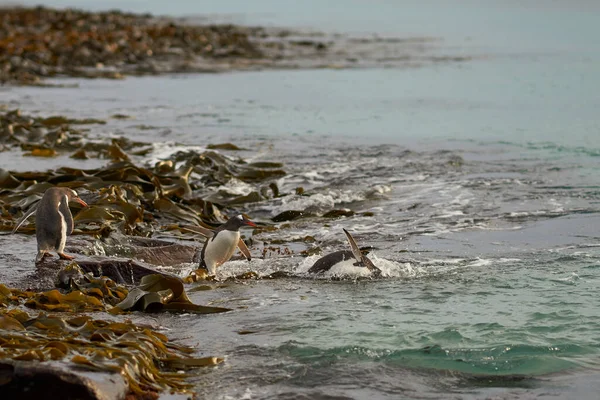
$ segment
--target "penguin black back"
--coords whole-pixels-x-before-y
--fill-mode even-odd
[[[374,265],[371,260],[367,257],[366,252],[361,251],[354,239],[346,229],[343,229],[352,250],[342,250],[331,253],[322,257],[314,263],[308,271],[308,273],[322,273],[327,271],[337,264],[349,260],[353,260],[355,261],[353,265],[363,267],[365,267],[370,270],[373,276],[378,276],[381,274],[381,270]]]
[[[313,265],[308,271],[308,273],[319,273],[327,271],[334,265],[338,263],[343,262],[347,260],[355,260],[355,265],[359,265],[359,261],[356,261],[353,254],[351,250],[341,250],[326,255],[317,260]]]

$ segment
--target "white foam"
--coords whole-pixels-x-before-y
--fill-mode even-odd
[[[365,267],[356,266],[354,260],[349,260],[337,264],[328,271],[318,274],[309,274],[308,271],[315,262],[331,251],[326,251],[321,254],[304,257],[276,257],[264,259],[255,258],[250,261],[244,260],[231,260],[225,263],[217,269],[216,278],[222,280],[235,277],[250,272],[254,272],[260,277],[266,276],[278,271],[282,271],[299,278],[321,279],[325,280],[336,279],[345,279],[349,280],[374,277],[372,272]],[[381,257],[373,252],[367,256],[381,272],[380,278],[418,279],[424,277],[443,276],[449,274],[454,274],[461,270],[491,266],[501,263],[512,263],[521,261],[520,259],[512,258],[486,259],[487,258],[467,259],[458,258],[444,259],[416,260],[408,262],[400,262]],[[175,272],[171,266],[163,268],[176,273],[182,277],[188,276],[190,272],[198,268],[198,264],[192,263],[180,264]]]
[[[391,187],[383,185],[377,185],[372,188],[365,190],[348,190],[332,189],[306,196],[289,196],[278,199],[279,204],[274,204],[271,212],[273,216],[285,211],[294,210],[301,210],[316,211],[329,210],[341,204],[363,201],[374,195],[380,195],[391,191]]]
[[[334,265],[331,269],[322,274],[310,275],[316,278],[325,279],[337,278],[346,279],[354,279],[364,277],[372,277],[373,273],[368,268],[354,265],[356,261],[352,259]],[[381,277],[408,277],[415,276],[416,272],[410,263],[401,263],[377,257],[374,253],[370,253],[369,258],[377,268],[381,270]],[[298,264],[294,270],[294,274],[302,275],[306,276],[314,263],[327,253],[310,256],[305,258]]]
[[[236,178],[232,177],[226,184],[222,185],[217,188],[217,192],[221,191],[233,196],[244,196],[249,194],[255,190],[255,187]]]
[[[488,259],[478,259],[474,261],[468,264],[467,263],[467,267],[473,267],[486,266],[491,265],[493,261]]]

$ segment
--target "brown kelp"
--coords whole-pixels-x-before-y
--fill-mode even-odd
[[[224,25],[192,26],[164,18],[160,19],[146,14],[133,14],[114,11],[95,13],[69,9],[59,10],[41,7],[33,8],[3,8],[0,20],[0,82],[25,83],[37,83],[39,78],[60,75],[87,77],[119,78],[124,74],[148,74],[167,70],[184,71],[191,57],[249,59],[260,57],[261,52],[249,37],[258,33],[256,29]]]
[[[146,14],[134,14],[117,11],[95,12],[67,9],[5,7],[0,9],[0,83],[24,85],[45,85],[43,78],[62,76],[120,79],[127,75],[144,75],[179,72],[216,72],[245,69],[284,68],[353,68],[369,66],[418,66],[428,63],[464,62],[474,57],[463,54],[439,55],[439,39],[428,37],[391,38],[381,37],[360,37],[314,32],[303,32],[286,29],[207,24],[197,25],[198,20],[157,17]]]
[[[285,174],[280,163],[258,163],[250,164],[239,158],[227,157],[215,151],[195,152],[178,152],[168,159],[159,162],[152,166],[138,166],[126,152],[138,149],[145,149],[148,145],[128,141],[124,139],[114,139],[108,143],[91,143],[84,133],[73,128],[73,124],[83,123],[62,117],[53,117],[52,121],[61,121],[60,125],[52,123],[49,129],[44,125],[48,118],[37,118],[25,116],[15,110],[0,115],[0,141],[9,145],[18,145],[24,150],[40,149],[58,153],[65,152],[84,152],[87,157],[106,158],[112,162],[102,168],[82,169],[65,167],[43,172],[17,172],[0,169],[0,229],[9,230],[21,213],[36,203],[47,188],[58,185],[74,188],[91,207],[81,210],[75,209],[75,234],[90,234],[100,238],[115,230],[129,235],[148,236],[161,227],[182,222],[207,227],[214,227],[224,222],[220,211],[225,207],[257,201],[279,194],[273,180]],[[221,192],[215,193],[212,188],[226,183],[234,178],[257,185],[257,190],[246,196],[235,196]],[[24,225],[19,232],[33,232],[32,226]]]
[[[17,289],[9,289],[0,283],[0,307],[10,305],[18,305],[22,303],[25,307],[40,310],[58,312],[79,312],[108,311],[114,314],[119,314],[125,311],[153,311],[191,312],[199,314],[207,314],[231,311],[226,308],[202,306],[192,303],[185,292],[183,282],[180,278],[166,274],[149,274],[143,277],[139,285],[130,289],[117,284],[112,280],[104,276],[96,277],[90,273],[86,273],[73,261],[58,272],[56,279],[57,288],[41,292],[26,291]]]
[[[0,360],[39,361],[59,361],[65,363],[72,369],[80,369],[121,374],[128,382],[130,391],[137,396],[142,395],[147,392],[160,392],[166,390],[173,390],[179,392],[189,392],[192,386],[186,382],[187,374],[177,371],[212,365],[223,361],[219,357],[192,357],[193,349],[188,347],[171,343],[167,337],[147,326],[140,326],[129,321],[119,322],[97,319],[84,315],[77,316],[52,314],[41,312],[34,315],[16,308],[8,309],[0,309]],[[5,382],[0,382],[0,390]]]
[[[192,303],[185,292],[183,282],[179,278],[156,274],[144,276],[139,286],[131,290],[126,298],[121,302],[117,304],[111,312],[118,312],[127,310],[158,311],[162,310],[176,312],[189,312],[205,314],[212,313],[217,313],[229,311],[227,308],[202,306]]]
[[[89,169],[63,167],[48,171],[11,171],[0,169],[0,230],[10,231],[25,212],[33,207],[49,187],[60,186],[74,188],[89,205],[88,209],[72,205],[75,229],[69,249],[78,254],[76,260],[57,272],[64,263],[46,260],[36,267],[36,274],[55,277],[57,288],[47,290],[53,280],[35,279],[40,292],[12,289],[0,285],[0,362],[52,361],[66,363],[69,367],[117,373],[125,377],[134,396],[164,390],[185,391],[190,390],[181,371],[222,361],[216,357],[196,358],[191,356],[191,349],[171,344],[164,336],[147,327],[140,327],[122,320],[129,311],[158,312],[179,312],[203,314],[225,312],[227,308],[193,304],[187,296],[181,278],[155,271],[140,259],[154,264],[167,265],[173,262],[189,262],[195,248],[150,237],[158,234],[183,236],[188,234],[184,226],[216,227],[222,223],[231,204],[239,205],[278,195],[274,179],[285,174],[280,163],[250,164],[241,159],[210,150],[203,152],[180,152],[153,165],[143,165],[135,160],[149,145],[120,139],[90,141],[86,131],[75,128],[86,123],[102,123],[95,120],[73,120],[58,116],[47,118],[26,116],[15,110],[0,114],[0,141],[10,149],[32,152],[37,149],[60,155],[68,154],[108,160],[104,167]],[[249,182],[256,187],[256,192],[246,200],[226,193],[213,193],[215,188],[233,179]],[[95,257],[93,248],[98,239],[116,251]],[[79,313],[94,313],[109,312],[106,320],[84,317]],[[32,219],[20,227],[19,233],[33,233],[35,229]],[[136,286],[126,288],[123,283]]]
[[[54,157],[62,153],[71,154],[72,158],[80,159],[97,158],[108,159],[120,161],[130,161],[126,151],[133,155],[142,155],[151,149],[148,145],[123,138],[118,138],[107,141],[87,140],[87,130],[82,126],[91,125],[104,125],[105,121],[97,119],[74,119],[61,116],[39,117],[22,114],[19,109],[0,112],[0,143],[8,148],[19,147],[26,152],[25,155],[39,157]]]
[[[147,275],[139,287],[128,290],[105,277],[94,277],[90,274],[84,274],[74,262],[58,273],[57,284],[62,288],[43,292],[34,292],[10,289],[0,283],[0,365],[4,360],[23,361],[51,361],[65,363],[71,370],[80,368],[110,373],[116,373],[126,378],[130,391],[135,395],[166,390],[185,392],[191,389],[185,381],[187,375],[175,372],[220,363],[222,359],[215,357],[198,358],[190,356],[194,349],[170,343],[165,336],[146,326],[140,326],[127,321],[105,321],[82,315],[68,316],[47,313],[90,312],[107,310],[112,314],[122,314],[127,310],[207,313],[226,312],[227,308],[200,306],[192,303],[187,296],[180,278],[161,275]],[[19,306],[41,311],[34,317]],[[55,374],[62,374],[61,370],[56,369]],[[4,383],[0,379],[0,390]]]

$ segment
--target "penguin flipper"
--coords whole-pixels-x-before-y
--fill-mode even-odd
[[[240,251],[245,257],[248,261],[250,261],[252,257],[250,251],[243,240],[243,239],[240,238],[238,242],[238,247]]]
[[[343,228],[343,230],[347,237],[349,243],[351,247],[352,253],[355,259],[371,271],[381,272],[381,270],[374,265],[371,260],[364,255],[360,250],[355,240],[347,230]]]
[[[14,234],[23,223],[31,216],[37,211],[37,206],[39,203],[29,209],[17,222],[16,226],[13,228],[12,233]]]
[[[363,257],[362,253],[359,248],[356,242],[349,232],[345,229],[343,227],[343,230],[347,237],[347,239],[350,245],[354,258],[358,261],[362,261]]]

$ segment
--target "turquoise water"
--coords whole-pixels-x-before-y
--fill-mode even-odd
[[[192,292],[193,301],[230,306],[236,311],[211,317],[158,315],[155,320],[170,336],[201,348],[204,354],[227,356],[225,363],[194,378],[202,397],[218,399],[315,398],[535,398],[594,399],[599,395],[600,327],[598,321],[600,274],[600,176],[597,172],[600,154],[600,98],[599,6],[592,2],[441,2],[361,1],[317,3],[264,1],[254,2],[127,2],[103,3],[79,2],[85,7],[118,7],[179,15],[218,14],[219,20],[353,32],[441,37],[440,53],[477,55],[469,62],[405,69],[271,71],[133,78],[120,81],[77,81],[79,89],[18,88],[3,91],[3,100],[29,110],[100,118],[123,112],[134,120],[113,120],[93,132],[101,136],[118,135],[157,142],[152,160],[181,149],[201,148],[208,143],[232,141],[250,150],[237,154],[248,160],[284,161],[288,175],[277,182],[284,196],[250,205],[242,210],[263,223],[284,210],[306,210],[320,215],[332,209],[350,208],[359,214],[338,220],[318,218],[295,221],[286,229],[254,236],[253,262],[231,261],[219,272],[221,279],[251,270],[264,276],[282,270],[289,277],[227,284],[213,290]],[[385,275],[376,281],[346,273],[341,279],[315,279],[305,274],[317,257],[259,257],[263,245],[281,239],[296,251],[318,245],[327,252],[345,248],[342,227],[349,229],[361,245],[373,245],[372,259]],[[243,194],[256,188],[234,182],[219,189]],[[34,243],[20,244],[14,256],[28,261]],[[31,169],[15,156],[12,168]],[[314,245],[298,241],[309,234],[315,238]],[[292,194],[301,185],[311,197]],[[136,128],[139,123],[153,127],[144,131]],[[10,155],[0,154],[4,164]]]

